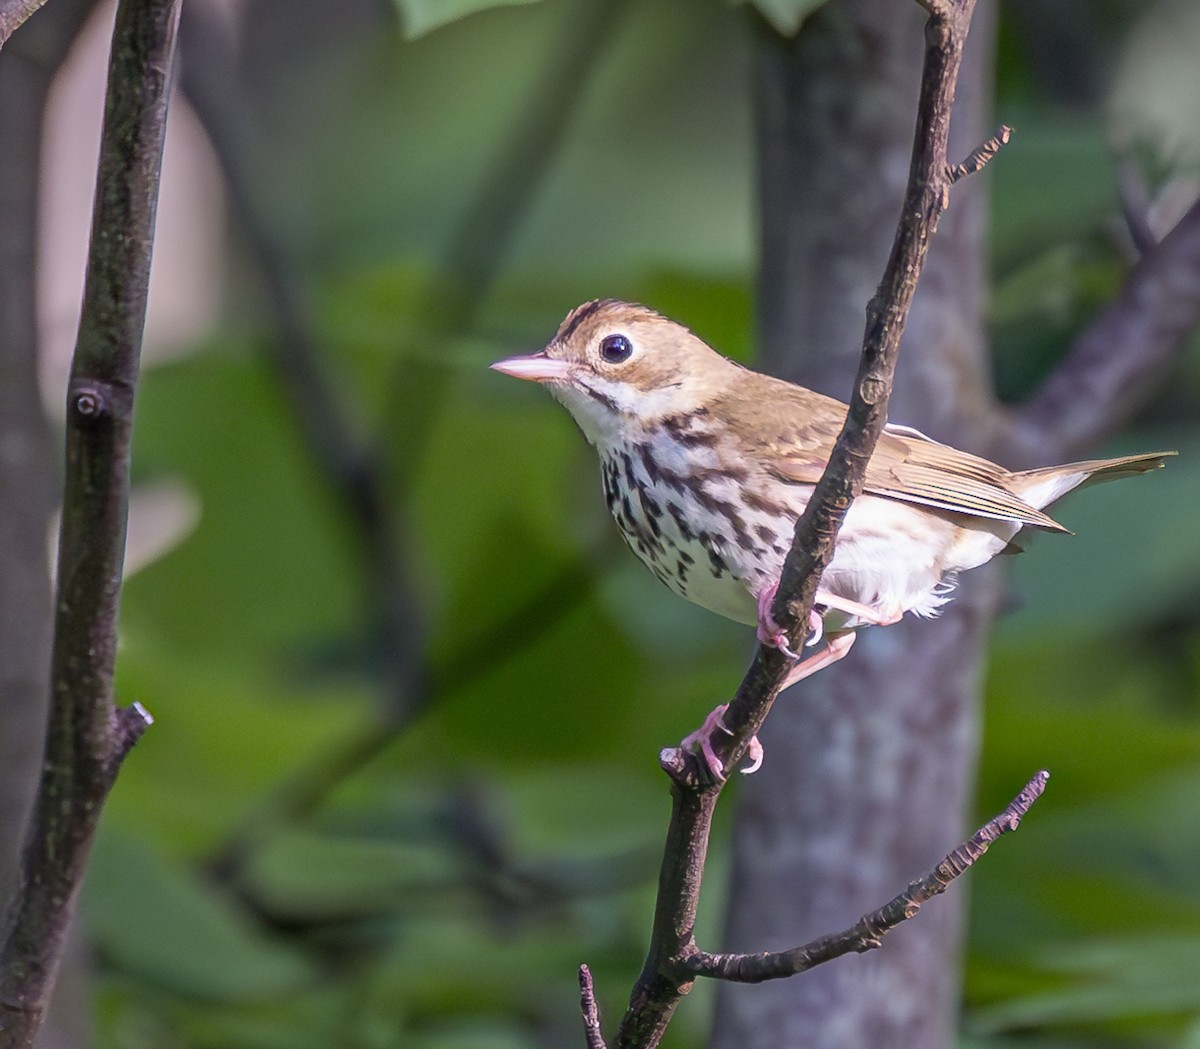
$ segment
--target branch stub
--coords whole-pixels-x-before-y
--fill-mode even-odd
[[[68,401],[70,420],[79,427],[95,428],[111,419],[112,391],[108,385],[94,380],[76,380],[71,383]]]

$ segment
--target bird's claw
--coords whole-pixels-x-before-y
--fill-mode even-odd
[[[772,615],[771,609],[777,590],[777,584],[770,584],[758,595],[757,602],[758,620],[756,634],[758,641],[764,645],[776,648],[794,662],[802,658],[791,647],[786,634]],[[814,609],[809,613],[809,624],[810,632],[804,643],[804,648],[813,647],[821,642],[823,635],[823,616]]]
[[[824,620],[822,615],[814,609],[810,611],[809,620],[810,634],[805,642],[805,647],[813,647],[820,643],[823,637],[824,631]]]
[[[723,780],[727,777],[725,767],[717,755],[712,743],[713,734],[718,730],[728,736],[733,735],[723,721],[723,716],[729,704],[721,704],[708,715],[700,728],[683,739],[680,745],[681,749],[692,752],[698,750],[710,774],[717,780]],[[754,735],[747,744],[746,756],[751,764],[740,770],[742,774],[750,775],[762,765],[764,753],[760,741]]]

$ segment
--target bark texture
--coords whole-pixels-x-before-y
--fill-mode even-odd
[[[50,673],[50,709],[38,791],[22,854],[17,889],[8,907],[0,953],[0,1047],[28,1049],[40,1027],[63,953],[71,915],[102,805],[126,753],[151,721],[138,704],[118,710],[113,701],[113,675],[129,486],[129,457],[133,400],[137,381],[179,0],[120,0],[115,19],[83,303],[67,398],[65,467]]]
[[[831,673],[818,675],[782,697],[763,733],[767,764],[744,786],[737,816],[726,950],[771,950],[841,928],[894,893],[961,837],[970,801],[978,737],[978,699],[984,649],[996,600],[991,575],[983,569],[968,576],[945,616],[936,624],[907,621],[883,631],[866,631],[851,657]],[[848,393],[860,345],[863,311],[882,273],[907,174],[922,51],[923,10],[894,0],[838,0],[819,9],[792,41],[763,30],[757,56],[762,257],[759,290],[763,368],[841,398]],[[712,1044],[750,1049],[785,1046],[939,1048],[952,1042],[958,997],[962,891],[956,889],[892,935],[884,950],[838,959],[796,980],[749,987],[721,984]],[[983,446],[990,406],[983,329],[985,185],[976,177],[957,186],[933,244],[904,339],[890,415],[967,449]],[[984,3],[977,9],[960,78],[951,141],[951,158],[960,160],[987,137],[994,11]]]

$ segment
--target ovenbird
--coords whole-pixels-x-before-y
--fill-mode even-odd
[[[687,328],[645,307],[615,300],[594,300],[572,310],[544,351],[498,361],[491,367],[510,376],[540,382],[565,405],[600,456],[605,500],[626,542],[660,580],[684,598],[734,620],[757,625],[759,641],[788,650],[786,637],[769,613],[795,525],[822,473],[846,414],[845,403],[746,368],[716,353]],[[1042,508],[1084,483],[1141,473],[1163,465],[1164,452],[1012,472],[977,456],[934,441],[914,429],[888,423],[868,464],[863,494],[851,504],[818,590],[808,645],[826,643],[791,669],[788,685],[845,656],[861,625],[893,623],[907,612],[933,617],[948,599],[958,573],[983,564],[1008,548],[1022,527],[1065,532]]]

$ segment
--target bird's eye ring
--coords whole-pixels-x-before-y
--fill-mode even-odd
[[[618,364],[627,360],[633,352],[633,348],[628,338],[621,334],[613,334],[605,337],[600,344],[600,355],[604,361],[613,364]]]

